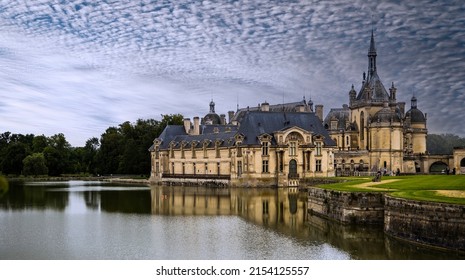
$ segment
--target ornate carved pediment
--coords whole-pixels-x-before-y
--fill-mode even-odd
[[[240,134],[236,134],[234,137],[236,142],[242,142],[244,139],[245,138],[243,134],[239,133]]]
[[[263,134],[262,134],[258,136],[257,136],[260,142],[270,142],[272,140],[273,136],[269,134],[265,133]]]

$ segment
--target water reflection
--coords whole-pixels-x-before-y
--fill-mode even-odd
[[[152,213],[158,215],[178,215],[182,216],[195,215],[236,215],[250,222],[272,230],[297,242],[304,246],[313,246],[325,244],[329,244],[348,253],[351,258],[360,259],[465,259],[465,254],[456,252],[450,252],[427,248],[389,237],[384,234],[382,226],[348,226],[307,214],[307,197],[305,192],[300,192],[292,188],[269,189],[263,188],[258,189],[236,188],[217,189],[198,187],[179,187],[167,186],[151,188],[152,202]]]
[[[0,197],[0,220],[6,226],[0,229],[1,236],[14,236],[5,243],[0,243],[1,251],[10,253],[0,257],[20,257],[22,251],[32,251],[30,245],[26,248],[21,247],[26,241],[37,237],[37,227],[43,226],[46,233],[42,238],[47,240],[52,236],[61,236],[62,251],[52,250],[57,244],[41,244],[37,251],[37,258],[45,258],[42,252],[49,252],[57,258],[158,258],[202,259],[218,258],[233,259],[268,258],[355,259],[464,259],[463,254],[428,249],[386,237],[381,226],[346,226],[307,214],[307,194],[291,188],[269,189],[183,187],[179,186],[124,186],[98,182],[87,182],[71,181],[67,182],[12,183],[8,191]],[[42,215],[46,210],[53,210],[53,214]],[[126,250],[117,250],[124,245]],[[125,236],[133,236],[128,241]],[[25,230],[30,224],[32,229]],[[28,234],[34,232],[33,237]]]
[[[73,213],[83,213],[89,211],[100,211],[130,213],[151,213],[151,206],[150,187],[116,185],[98,181],[69,181],[67,182],[12,182],[9,191],[4,196],[0,198],[0,209],[10,209],[14,210],[27,209],[46,209],[63,211]]]

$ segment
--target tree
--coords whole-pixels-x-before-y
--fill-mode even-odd
[[[451,134],[443,134],[439,135],[435,134],[429,134],[427,137],[427,149],[430,154],[438,155],[439,154],[453,154],[453,147],[461,147],[465,146],[465,138],[460,138],[459,136]]]
[[[2,155],[2,159],[1,164],[3,174],[11,174],[20,175],[22,171],[23,167],[23,160],[28,154],[28,148],[26,144],[22,143],[10,143],[6,149],[4,155]]]
[[[43,153],[35,153],[33,154],[28,156],[24,158],[23,163],[23,175],[28,176],[48,175],[48,169],[46,165],[46,161]]]
[[[110,127],[101,135],[100,142],[100,148],[97,153],[96,160],[96,168],[100,174],[149,174],[150,170],[150,156],[147,149],[152,145],[154,139],[159,136],[167,125],[183,125],[183,116],[179,114],[173,115],[162,115],[162,120],[158,121],[153,119],[138,119],[135,123],[125,122],[116,127]]]

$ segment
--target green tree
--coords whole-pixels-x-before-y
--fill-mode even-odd
[[[96,160],[96,168],[100,174],[149,174],[150,170],[150,156],[147,149],[152,145],[154,139],[159,136],[167,125],[183,125],[183,116],[179,114],[173,115],[162,115],[162,120],[158,121],[153,119],[138,119],[135,123],[125,122],[116,127],[110,127],[101,135],[100,142],[100,147],[97,153]]]
[[[444,154],[453,154],[453,147],[465,147],[465,138],[462,138],[456,135],[450,134],[439,134],[441,135],[433,134],[429,134],[427,137],[427,151],[431,154],[435,155]]]
[[[1,161],[2,172],[5,174],[9,174],[20,175],[22,171],[23,167],[23,160],[28,154],[28,146],[23,143],[10,143],[2,156],[2,163]]]
[[[43,153],[34,153],[34,154],[26,156],[23,161],[23,175],[30,176],[47,175],[48,173],[48,169],[46,165],[46,161]]]
[[[39,135],[41,136],[36,136],[33,138],[32,145],[32,152],[35,153],[40,153],[49,145],[50,139],[43,135]]]

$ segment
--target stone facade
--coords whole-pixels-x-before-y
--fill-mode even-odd
[[[160,136],[156,139],[150,149],[152,161],[151,181],[156,183],[209,184],[216,184],[236,186],[298,186],[303,179],[318,177],[334,177],[333,163],[334,159],[333,152],[335,144],[322,126],[321,119],[312,112],[299,108],[294,111],[271,111],[269,106],[263,106],[258,110],[238,110],[232,121],[227,125],[220,123],[200,121],[196,117],[193,124],[187,118],[182,126],[168,126]],[[222,119],[214,117],[214,103],[210,102],[209,120]]]
[[[453,169],[455,168],[457,174],[465,174],[465,148],[460,148],[456,147],[458,148],[454,148],[453,155]]]
[[[339,151],[335,151],[335,168],[338,174],[345,175],[352,175],[362,172],[375,172],[379,170],[389,173],[401,172],[406,173],[429,173],[424,167],[425,154],[427,154],[426,143],[427,130],[426,125],[426,116],[417,107],[417,98],[411,97],[411,108],[405,113],[405,103],[397,101],[397,89],[393,83],[387,92],[378,74],[376,62],[377,55],[374,37],[372,33],[368,56],[368,72],[363,74],[362,86],[358,94],[353,85],[349,93],[349,105],[344,105],[340,108],[332,108],[324,120],[324,125],[332,138],[337,143]]]

